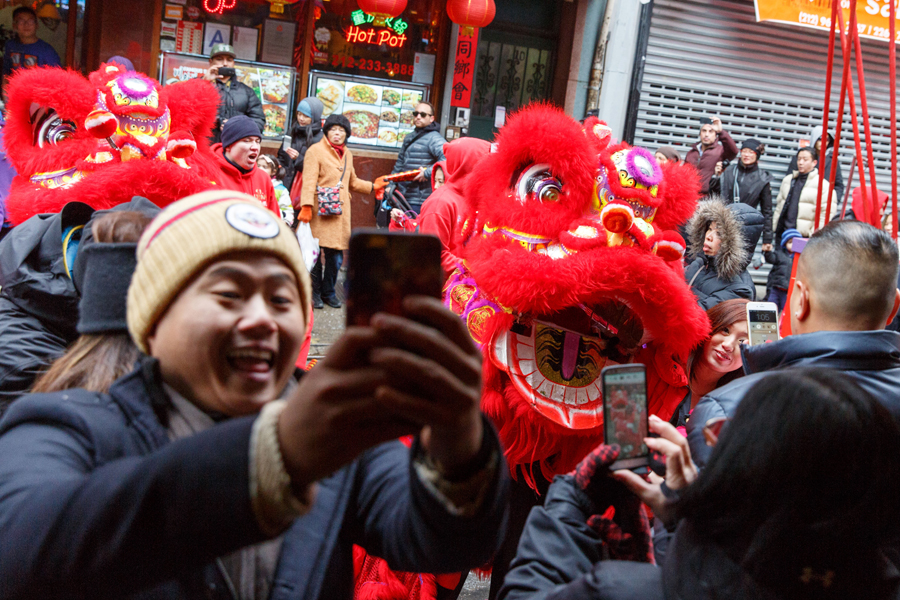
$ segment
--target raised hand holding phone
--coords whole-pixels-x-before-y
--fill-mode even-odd
[[[750,346],[778,341],[778,317],[777,304],[770,302],[751,302],[746,305],[749,339]]]
[[[641,364],[607,366],[601,373],[603,400],[605,441],[606,445],[618,445],[620,449],[619,458],[610,466],[610,470],[641,468],[645,473],[649,460],[649,450],[643,439],[649,435],[646,380],[646,367]]]

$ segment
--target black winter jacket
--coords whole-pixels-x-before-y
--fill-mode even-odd
[[[0,598],[125,598],[232,600],[225,582],[214,559],[264,539],[250,505],[249,454],[254,417],[233,418],[188,438],[170,441],[163,423],[167,401],[155,359],[143,359],[135,371],[114,383],[107,395],[78,390],[26,396],[13,404],[0,423],[0,557]],[[479,512],[471,517],[453,516],[422,483],[409,458],[417,451],[393,441],[366,451],[354,462],[321,481],[312,511],[295,521],[285,533],[270,600],[351,599],[353,594],[352,544],[359,544],[402,571],[453,572],[478,566],[489,560],[504,533],[508,474],[502,459]],[[503,456],[495,432],[485,419],[485,441]]]
[[[755,286],[747,270],[756,245],[763,230],[763,216],[759,211],[746,204],[741,203],[726,205],[718,198],[702,201],[686,227],[694,260],[685,269],[685,276],[701,307],[708,309],[725,300],[736,298],[756,299]],[[707,257],[703,252],[704,238],[710,222],[716,222],[721,244],[716,257]]]
[[[232,76],[226,84],[216,79],[215,85],[220,97],[216,125],[213,131],[213,137],[211,143],[219,143],[221,139],[221,129],[224,121],[238,115],[245,115],[252,119],[260,128],[260,133],[264,130],[266,122],[265,116],[259,96],[248,86],[238,81]]]
[[[69,203],[60,213],[36,215],[12,230],[0,243],[0,356],[0,416],[10,403],[28,390],[39,375],[77,339],[78,307],[80,296],[73,281],[83,267],[77,253],[71,251],[92,242],[91,227],[93,219],[112,211],[138,211],[152,217],[161,210],[145,198],[135,196],[132,201],[118,205],[109,211],[96,211],[81,203]],[[63,252],[63,241],[70,250],[68,259]],[[64,241],[64,233],[69,231],[71,235]]]
[[[771,186],[772,176],[755,163],[749,167],[745,167],[739,160],[727,168],[720,177],[713,177],[710,181],[710,192],[721,196],[724,202],[729,203],[734,201],[736,179],[739,201],[755,208],[761,212],[764,218],[764,227],[762,236],[763,244],[772,244],[772,226],[773,208]]]
[[[307,126],[301,126],[295,121],[291,131],[291,147],[298,152],[297,158],[293,159],[280,147],[277,155],[285,169],[285,174],[282,180],[285,187],[290,192],[297,172],[302,174],[305,156],[307,149],[322,139],[323,135],[321,124],[324,106],[319,99],[313,97],[305,99],[312,108],[311,124]]]
[[[72,225],[83,225],[87,218],[69,220],[66,213],[37,215],[16,227],[0,243],[0,347],[0,415],[7,405],[29,389],[38,375],[79,336],[76,330],[79,297],[72,280],[67,273],[69,267],[63,254],[63,228]],[[80,231],[76,231],[68,242],[80,238]]]
[[[879,401],[900,421],[900,334],[892,331],[880,331],[850,332],[827,331],[791,336],[773,343],[755,346],[741,346],[745,376],[713,391],[698,402],[687,425],[688,440],[694,461],[701,467],[706,464],[712,449],[707,446],[701,429],[710,419],[724,416],[731,417],[747,391],[769,371],[793,367],[819,367],[836,369],[850,376],[863,388]]]
[[[432,167],[435,163],[446,160],[443,151],[443,147],[446,141],[440,134],[438,122],[434,122],[421,131],[417,130],[409,134],[404,140],[392,173],[397,173],[425,167],[424,181],[399,182],[398,187],[413,209],[418,212],[422,204],[431,192],[431,181]]]
[[[756,584],[721,548],[700,542],[687,521],[680,523],[669,548],[664,566],[660,568],[645,563],[603,560],[605,551],[596,532],[586,525],[587,518],[595,512],[589,498],[575,486],[572,476],[561,476],[556,478],[548,493],[544,506],[535,508],[530,515],[516,556],[499,597],[503,600],[700,600],[776,600],[776,595]],[[887,598],[897,598],[900,575],[895,565],[885,560],[882,571],[870,574],[878,582],[887,582],[893,592]]]

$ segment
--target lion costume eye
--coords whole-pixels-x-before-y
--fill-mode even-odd
[[[562,192],[562,184],[560,180],[552,175],[549,164],[538,163],[531,166],[524,170],[517,181],[517,194],[520,201],[535,199],[545,203],[554,203],[560,199]]]
[[[34,143],[40,148],[50,145],[57,145],[65,140],[72,138],[75,134],[76,128],[75,124],[70,121],[61,119],[53,109],[42,108],[38,110],[32,115],[34,136]]]

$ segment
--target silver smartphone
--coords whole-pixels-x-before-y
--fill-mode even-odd
[[[646,370],[644,364],[628,364],[606,367],[601,372],[603,399],[605,443],[609,445],[616,444],[620,447],[620,453],[617,461],[610,466],[610,470],[622,469],[645,470],[649,463],[649,450],[644,441],[649,434]]]
[[[292,140],[291,136],[287,135],[286,134],[283,138],[282,148],[280,148],[284,151],[291,147]]]
[[[749,340],[750,346],[778,341],[778,317],[777,304],[770,302],[750,302],[746,306]]]

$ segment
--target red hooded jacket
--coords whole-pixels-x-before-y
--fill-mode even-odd
[[[468,137],[456,140],[446,145],[444,149],[446,159],[445,184],[431,194],[423,204],[418,219],[420,232],[435,235],[440,238],[442,245],[442,265],[446,276],[450,274],[461,260],[457,257],[463,243],[460,234],[462,208],[464,201],[463,191],[465,178],[478,162],[490,153],[490,143],[484,140]]]
[[[215,183],[224,189],[242,192],[255,197],[262,205],[270,210],[280,218],[281,214],[271,179],[268,174],[254,166],[252,170],[247,173],[243,173],[226,159],[221,143],[212,145],[211,150],[215,157],[220,175],[216,178]]]

